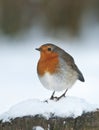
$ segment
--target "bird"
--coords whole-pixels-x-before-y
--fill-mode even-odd
[[[45,43],[47,44],[43,44],[38,48],[35,49],[39,51],[40,51],[40,57],[37,64],[37,72],[39,79],[44,87],[49,90],[53,91],[53,92],[50,98],[52,100],[56,99],[57,101],[63,97],[65,97],[66,93],[74,84],[77,80],[81,80],[79,81],[83,82],[85,81],[84,77],[82,73],[79,69],[75,63],[75,62],[72,56],[64,50],[56,45],[55,45],[51,43]],[[62,95],[58,97],[54,96],[55,94],[55,92],[63,91],[64,89],[65,91]]]

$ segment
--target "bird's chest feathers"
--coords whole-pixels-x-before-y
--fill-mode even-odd
[[[59,66],[59,61],[57,56],[53,56],[51,57],[47,56],[46,59],[44,56],[43,60],[41,57],[38,63],[38,69],[37,67],[38,74],[42,76],[46,73],[48,73],[52,74],[56,72],[57,72],[57,70]]]

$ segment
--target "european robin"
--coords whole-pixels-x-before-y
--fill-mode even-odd
[[[38,62],[37,69],[38,76],[40,80],[44,87],[48,89],[53,91],[52,96],[51,95],[50,99],[55,99],[59,100],[60,98],[65,97],[65,95],[68,89],[71,88],[77,79],[83,82],[85,81],[83,76],[81,72],[78,68],[72,56],[59,47],[53,44],[48,43],[48,44],[41,45],[38,49],[37,47],[36,50],[40,51],[40,58]],[[61,91],[64,90],[66,91],[59,97],[54,97],[55,91]]]

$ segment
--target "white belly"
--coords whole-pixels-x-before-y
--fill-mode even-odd
[[[67,72],[63,70],[64,71],[60,74],[57,73],[53,75],[49,73],[45,73],[45,75],[41,77],[39,77],[40,80],[44,87],[50,90],[57,91],[61,91],[72,87],[72,86],[75,82],[77,79],[77,74],[68,73],[68,70]]]

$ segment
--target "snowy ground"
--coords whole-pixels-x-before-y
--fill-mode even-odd
[[[60,107],[56,108],[56,107],[58,103],[53,102],[53,107],[50,111],[49,109],[47,110],[51,112],[56,111],[60,111],[59,112],[67,106],[69,102],[69,108],[71,113],[76,110],[79,111],[80,107],[81,109],[80,115],[82,111],[82,110],[87,111],[87,107],[86,102],[89,102],[90,109],[88,106],[88,110],[91,110],[95,107],[98,106],[99,108],[99,86],[98,88],[99,80],[99,29],[98,25],[97,27],[90,29],[88,33],[87,32],[79,39],[75,39],[71,40],[63,38],[64,39],[57,39],[50,37],[46,36],[46,35],[39,31],[30,33],[29,32],[28,37],[24,38],[24,40],[20,40],[16,39],[17,40],[6,39],[1,36],[0,39],[0,43],[4,43],[0,45],[0,114],[1,114],[9,110],[9,112],[6,116],[10,115],[8,114],[14,112],[14,105],[18,107],[18,109],[21,109],[22,105],[27,104],[27,106],[29,105],[28,109],[26,111],[31,109],[32,106],[33,108],[33,101],[34,103],[38,103],[39,107],[43,107],[42,106],[41,100],[42,101],[49,98],[52,93],[51,91],[45,89],[41,84],[37,76],[36,69],[37,62],[39,58],[39,52],[38,52],[34,49],[38,47],[42,44],[47,43],[45,42],[50,42],[60,46],[62,48],[63,48],[73,56],[77,65],[82,72],[85,78],[85,83],[83,83],[79,81],[77,81],[73,87],[67,92],[67,99],[59,102],[61,105],[61,110]],[[49,104],[46,103],[46,108],[44,108],[44,109],[48,109],[48,105],[52,105],[52,101],[50,101]],[[84,102],[85,104],[84,108],[79,106],[84,104],[82,99],[86,100]],[[78,106],[74,109],[72,109],[73,105],[74,105]],[[17,105],[20,101],[21,102],[21,106],[17,106]],[[44,112],[43,108],[40,112],[42,113]],[[17,42],[17,46],[16,44],[12,45],[10,45]],[[33,111],[31,110],[32,113],[27,113],[29,114],[33,114]],[[71,101],[71,96],[75,96],[73,97]],[[84,44],[79,44],[79,42],[83,43]],[[96,105],[90,105],[91,104],[98,104]],[[57,93],[58,96],[61,93]],[[65,101],[66,105],[63,105]],[[19,113],[21,117],[22,113]],[[11,116],[16,116],[16,114]],[[77,100],[77,104],[75,103]],[[68,98],[69,95],[70,98]],[[23,44],[20,43],[25,43]],[[34,100],[37,99],[36,101]],[[71,110],[70,108],[71,105]]]
[[[65,98],[58,100],[60,101],[56,101],[48,100],[47,102],[45,101],[41,101],[38,99],[34,99],[25,101],[20,103],[16,105],[11,108],[10,109],[10,110],[0,116],[0,119],[4,121],[10,121],[8,120],[13,119],[17,117],[30,116],[28,115],[33,116],[38,115],[38,114],[48,119],[51,117],[55,116],[62,117],[72,117],[74,118],[81,115],[81,114],[86,112],[95,111],[97,106],[96,105],[92,105],[88,103],[84,100],[79,98],[71,97],[67,97]]]

